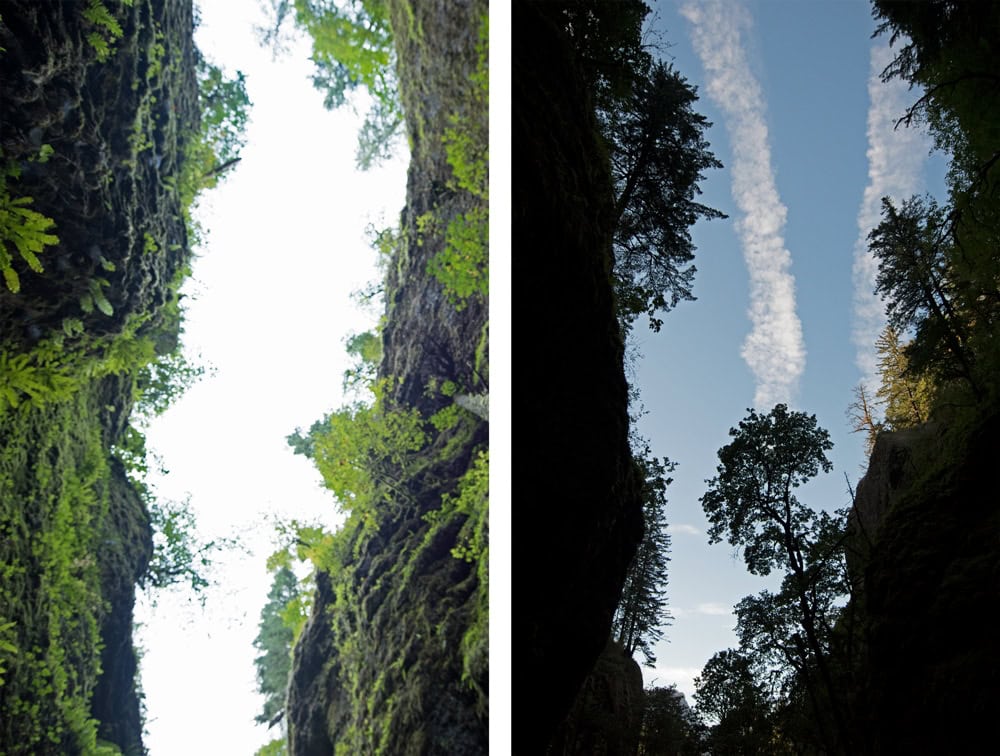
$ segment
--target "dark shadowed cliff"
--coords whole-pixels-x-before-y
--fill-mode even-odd
[[[513,52],[512,92],[513,198],[512,277],[515,322],[513,448],[513,750],[519,754],[542,753],[606,643],[626,570],[642,533],[639,489],[628,444],[627,386],[623,372],[623,346],[615,314],[610,275],[613,222],[613,199],[608,157],[601,144],[590,98],[569,40],[550,15],[552,6],[522,1],[514,4],[512,20]]]
[[[995,468],[1000,455],[1000,417],[994,414],[977,419],[970,429],[949,428],[940,422],[903,432],[883,434],[876,443],[867,474],[857,488],[857,510],[867,535],[861,535],[855,519],[854,538],[870,545],[870,557],[861,570],[856,563],[852,572],[862,580],[859,594],[864,630],[862,718],[871,753],[942,752],[978,748],[995,741],[993,717],[1000,699],[1000,660],[993,617],[1000,608],[1000,516],[995,488]]]

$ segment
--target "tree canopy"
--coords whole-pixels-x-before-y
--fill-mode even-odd
[[[370,94],[370,105],[361,128],[356,155],[357,165],[364,170],[391,157],[403,123],[396,68],[396,54],[386,0],[271,0],[273,25],[259,31],[262,43],[280,50],[282,30],[285,20],[292,15],[295,26],[309,35],[313,42],[312,58],[315,68],[312,84],[324,94],[324,106],[332,110],[347,104],[352,93],[360,89]]]
[[[742,650],[760,669],[769,670],[776,686],[788,696],[801,684],[807,689],[820,739],[828,750],[838,752],[846,749],[849,738],[841,696],[829,664],[834,627],[841,611],[839,603],[849,589],[843,545],[847,511],[842,509],[834,513],[813,509],[800,502],[793,491],[822,471],[829,472],[833,467],[825,455],[832,447],[828,432],[818,426],[815,416],[789,410],[785,404],[777,404],[766,416],[749,409],[749,415],[729,432],[734,440],[719,451],[718,476],[708,481],[709,489],[701,500],[710,523],[710,544],[726,538],[730,544],[741,548],[749,573],[768,576],[775,568],[784,571],[780,589],[746,597],[736,606],[738,636]]]
[[[886,296],[891,324],[903,333],[914,333],[905,350],[911,375],[929,374],[939,387],[962,387],[975,404],[996,400],[1000,389],[1000,352],[994,335],[1000,321],[1000,255],[996,254],[1000,231],[1000,209],[995,198],[1000,185],[1000,142],[995,125],[1000,119],[1000,56],[993,41],[1000,21],[1000,8],[994,3],[960,3],[944,0],[917,3],[875,0],[873,14],[879,22],[878,33],[889,33],[891,43],[902,42],[892,63],[883,71],[883,79],[901,78],[924,92],[900,119],[900,124],[926,123],[938,148],[950,156],[948,204],[914,197],[898,206],[886,200],[883,205],[883,220],[870,237],[870,248],[880,263],[878,291]],[[952,396],[947,400],[953,405],[970,403]]]
[[[748,416],[728,433],[734,440],[718,452],[720,463],[717,476],[708,481],[709,489],[700,500],[711,525],[709,531],[710,543],[717,543],[725,536],[731,545],[743,547],[747,568],[754,575],[768,575],[775,568],[803,569],[802,537],[817,515],[795,497],[793,490],[822,471],[829,472],[833,466],[825,455],[832,447],[828,431],[818,427],[815,415],[791,411],[781,403],[765,416],[751,409]]]
[[[668,312],[681,300],[693,300],[694,249],[689,230],[699,218],[724,218],[723,213],[695,201],[705,169],[722,167],[711,152],[703,133],[711,124],[693,108],[697,100],[696,89],[668,64],[650,61],[642,75],[637,75],[629,96],[612,101],[597,113],[609,148],[615,192],[614,276],[618,298],[619,316],[626,330],[640,314],[647,314],[652,330],[659,330],[663,322],[656,314]]]
[[[291,652],[293,641],[293,630],[283,616],[288,606],[300,595],[299,581],[288,564],[283,564],[276,567],[267,601],[261,612],[258,633],[254,641],[255,648],[262,653],[255,658],[258,689],[264,699],[262,710],[255,720],[259,723],[274,726],[284,713],[287,686],[291,669]]]

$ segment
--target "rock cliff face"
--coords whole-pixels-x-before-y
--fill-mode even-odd
[[[621,645],[612,640],[607,645],[581,687],[569,714],[560,727],[549,750],[549,756],[576,756],[581,753],[593,756],[631,756],[636,753],[642,728],[644,701],[642,674],[638,664],[626,653]]]
[[[1000,455],[1000,415],[982,417],[971,429],[946,433],[938,425],[880,437],[874,451],[868,475],[858,488],[857,505],[872,541],[870,557],[863,568],[863,613],[867,645],[866,680],[868,742],[873,753],[974,751],[978,747],[995,743],[994,715],[1000,698],[1000,650],[991,618],[1000,607],[1000,512],[995,489],[996,465]]]
[[[2,94],[0,129],[1,164],[17,166],[21,177],[8,183],[12,194],[34,198],[30,208],[54,220],[59,243],[38,256],[45,273],[35,273],[14,253],[22,290],[16,295],[0,285],[0,305],[6,316],[0,323],[0,339],[29,345],[61,331],[64,319],[78,319],[89,336],[120,333],[129,317],[154,314],[168,299],[169,285],[190,256],[176,183],[189,131],[198,124],[198,102],[191,2],[136,0],[130,8],[122,3],[110,3],[123,34],[115,41],[106,30],[87,20],[79,3],[5,2],[0,8],[0,78]],[[92,305],[86,313],[80,303],[97,285],[114,311],[109,315]],[[102,63],[88,35],[109,35],[111,51]],[[39,159],[46,144],[49,157]]]
[[[139,339],[155,334],[168,352],[177,335],[176,287],[190,254],[176,183],[188,135],[199,126],[191,2],[138,0],[131,4],[107,2],[103,25],[86,16],[89,4],[6,0],[0,3],[0,163],[4,209],[26,207],[53,220],[58,241],[37,255],[44,271],[33,271],[8,235],[3,240],[20,286],[17,293],[0,281],[0,754],[90,754],[101,744],[130,755],[144,752],[132,633],[135,586],[151,558],[152,540],[147,509],[111,448],[122,441],[132,407]]]
[[[515,331],[513,453],[513,633],[515,652],[512,710],[515,754],[542,753],[608,640],[612,616],[628,566],[642,533],[639,490],[627,438],[627,388],[623,370],[623,347],[616,320],[610,279],[613,198],[607,153],[602,149],[589,96],[570,43],[547,4],[521,1],[514,4],[512,18],[513,54],[513,203],[512,276]]]
[[[290,752],[296,756],[366,753],[407,754],[474,754],[487,752],[488,664],[487,552],[463,558],[461,548],[478,521],[485,539],[485,502],[470,514],[443,511],[442,496],[456,494],[460,481],[488,447],[488,424],[482,414],[462,409],[453,399],[428,389],[449,380],[465,395],[480,395],[488,390],[488,313],[485,300],[474,295],[459,308],[427,266],[444,249],[448,224],[486,201],[457,188],[444,134],[451,127],[486,128],[486,111],[477,109],[472,77],[477,67],[487,3],[474,0],[409,3],[401,0],[390,4],[411,158],[400,240],[388,267],[380,379],[387,379],[386,406],[416,408],[425,418],[455,403],[459,421],[408,461],[406,473],[384,470],[372,527],[349,531],[342,562],[334,572],[319,575],[312,614],[295,649],[287,707]]]

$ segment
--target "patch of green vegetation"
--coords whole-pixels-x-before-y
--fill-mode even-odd
[[[259,30],[262,43],[278,50],[282,47],[282,25],[290,14],[296,26],[312,39],[313,84],[325,94],[324,107],[335,109],[345,105],[354,91],[362,87],[370,95],[370,106],[359,133],[356,162],[360,169],[366,170],[391,156],[403,119],[396,77],[396,50],[388,13],[388,4],[383,0],[354,0],[350,2],[275,0],[271,28]]]
[[[367,522],[374,522],[375,511],[388,491],[406,497],[399,481],[410,471],[413,455],[425,446],[427,437],[423,419],[415,408],[392,407],[387,397],[393,381],[387,379],[371,384],[372,403],[356,402],[328,415],[304,437],[300,429],[287,438],[294,451],[311,457],[323,477],[325,486],[331,490],[339,504],[346,512],[358,512]]]
[[[82,11],[82,17],[95,29],[86,34],[86,39],[88,43],[95,51],[100,62],[106,62],[111,56],[115,42],[121,39],[123,35],[123,30],[120,24],[101,0],[90,0],[87,8]],[[124,5],[130,8],[133,4],[133,0],[119,0]]]
[[[43,273],[44,269],[38,257],[45,247],[60,243],[58,237],[48,232],[55,224],[52,219],[27,207],[33,202],[32,197],[11,197],[8,187],[8,179],[18,179],[20,171],[15,162],[4,164],[0,162],[0,269],[9,290],[14,293],[20,292],[20,279],[13,266],[14,259],[8,244],[12,246],[35,273]],[[40,150],[39,160],[45,163],[52,150],[51,145],[43,145],[48,151]],[[0,161],[4,158],[0,149]]]
[[[4,628],[0,650],[0,665],[5,669],[0,701],[5,714],[0,723],[0,742],[15,743],[32,752],[96,752],[96,722],[89,717],[89,697],[100,671],[99,622],[104,609],[95,550],[108,504],[108,469],[94,400],[88,392],[78,391],[72,400],[37,409],[26,404],[0,417],[0,435],[6,442],[0,450],[0,553],[0,628]]]
[[[283,738],[278,738],[270,741],[255,752],[255,756],[287,756],[287,741]]]
[[[462,310],[470,297],[478,295],[485,299],[488,295],[488,98],[488,16],[484,16],[480,27],[476,68],[469,78],[470,96],[463,111],[454,113],[449,117],[450,127],[445,130],[443,140],[448,163],[452,169],[451,190],[467,195],[471,208],[451,218],[445,230],[445,247],[428,262],[428,272],[442,284],[456,309]]]

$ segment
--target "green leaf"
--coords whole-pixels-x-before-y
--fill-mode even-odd
[[[3,270],[3,274],[7,286],[12,293],[18,293],[20,289],[20,284],[18,275],[12,268],[4,267]]]

